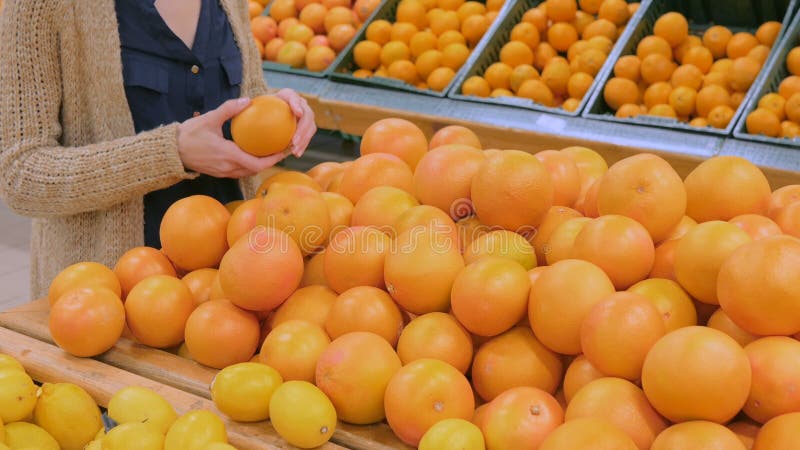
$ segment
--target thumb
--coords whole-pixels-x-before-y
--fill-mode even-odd
[[[248,98],[240,98],[226,101],[216,109],[208,113],[208,118],[221,125],[241,112],[249,106],[252,101]]]

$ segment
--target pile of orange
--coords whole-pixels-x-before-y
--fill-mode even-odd
[[[727,128],[746,94],[760,72],[781,30],[781,22],[766,22],[754,33],[742,32],[734,33],[723,25],[709,27],[701,36],[690,34],[687,18],[677,12],[669,12],[658,18],[654,25],[653,34],[646,37],[638,43],[635,54],[624,56],[617,61],[614,67],[614,77],[604,86],[604,99],[618,118],[629,118],[644,115],[675,119],[696,127]]]
[[[421,89],[444,90],[450,83],[497,16],[505,0],[489,0],[485,2],[457,0],[401,0],[397,6],[394,24],[387,20],[376,20],[369,24],[366,31],[366,39],[356,44],[353,50],[354,62],[358,68],[352,74],[358,78],[379,77],[396,79]]]
[[[785,64],[790,75],[781,82],[777,92],[766,94],[759,100],[757,109],[750,113],[746,120],[747,132],[751,134],[758,134],[767,136],[793,139],[800,136],[800,47],[795,47],[787,55]]]
[[[285,64],[298,69],[302,68],[312,71],[322,71],[329,67],[336,57],[351,41],[363,23],[380,4],[379,0],[326,0],[276,0],[270,3],[265,0],[250,0],[251,27],[254,38],[264,60]],[[269,4],[269,15],[262,15],[264,7]]]
[[[461,436],[481,448],[588,449],[601,440],[613,449],[674,449],[704,442],[739,450],[754,440],[756,450],[795,447],[800,418],[800,341],[800,184],[773,190],[761,169],[741,158],[725,156],[704,161],[683,177],[663,158],[646,152],[608,164],[600,154],[583,146],[531,153],[515,150],[483,149],[480,139],[467,128],[449,125],[428,138],[413,122],[388,118],[372,124],[363,135],[360,158],[348,163],[325,162],[306,172],[280,172],[264,180],[257,197],[227,208],[209,197],[195,196],[178,201],[167,212],[161,227],[162,249],[134,248],[121,257],[113,270],[91,262],[66,268],[52,284],[50,325],[54,340],[75,355],[92,356],[113,345],[121,333],[147,345],[164,348],[216,369],[251,360],[271,366],[284,381],[314,383],[330,400],[340,421],[367,425],[385,420],[400,440],[419,448],[443,450],[449,436]]]
[[[483,97],[521,97],[549,107],[561,107],[569,111],[575,111],[591,87],[596,76],[606,61],[615,43],[624,30],[630,18],[639,7],[639,3],[628,3],[623,0],[547,0],[525,12],[520,22],[512,28],[508,41],[501,48],[498,61],[490,65],[482,74],[467,78],[461,88],[462,94]]]

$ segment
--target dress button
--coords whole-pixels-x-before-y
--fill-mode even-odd
[[[190,70],[194,74],[198,74],[200,72],[200,68],[196,65],[193,65]]]
[[[198,111],[194,111],[193,113],[193,117],[197,117],[201,115],[202,114]]]

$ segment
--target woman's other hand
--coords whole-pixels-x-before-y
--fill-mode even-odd
[[[290,147],[292,153],[296,157],[302,156],[309,144],[317,129],[315,124],[314,115],[306,100],[291,89],[280,89],[275,95],[288,103],[293,113],[298,119],[297,128]]]
[[[281,161],[301,148],[300,155],[304,151],[313,132],[301,147],[295,146],[283,152],[260,158],[244,152],[232,141],[225,139],[222,130],[223,124],[245,109],[251,103],[248,98],[228,100],[216,109],[181,123],[178,127],[178,151],[185,168],[190,170],[219,178],[240,178],[253,176]],[[314,129],[313,114],[309,111],[311,125]],[[298,125],[298,133],[294,136],[297,140],[300,129]]]

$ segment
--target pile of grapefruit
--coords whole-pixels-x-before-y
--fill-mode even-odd
[[[50,286],[50,327],[55,342],[76,356],[94,356],[112,347],[122,333],[146,345],[176,352],[207,366],[246,374],[236,365],[250,361],[264,364],[280,376],[259,375],[265,393],[279,383],[297,385],[296,403],[325,413],[306,423],[289,411],[278,418],[248,383],[227,383],[227,395],[241,399],[225,412],[237,420],[263,420],[271,412],[275,427],[294,445],[311,445],[290,433],[310,423],[318,438],[329,438],[330,404],[338,420],[365,425],[385,420],[400,440],[419,448],[445,450],[458,438],[479,449],[676,449],[711,441],[718,449],[794,449],[800,428],[800,240],[800,184],[773,190],[761,170],[744,159],[725,155],[702,162],[684,178],[660,156],[643,152],[608,164],[600,154],[583,146],[529,153],[517,150],[484,149],[476,133],[458,125],[441,128],[430,140],[413,122],[384,118],[365,130],[359,159],[345,163],[324,162],[305,173],[283,171],[263,181],[258,197],[227,207],[206,196],[181,199],[168,210],[161,225],[162,249],[133,248],[111,269],[89,261],[66,268]]]
[[[782,80],[778,88],[778,92],[772,92],[765,95],[758,102],[757,109],[749,113],[746,122],[747,132],[752,134],[792,139],[800,136],[800,47],[794,47],[787,55],[785,63],[789,76]]]
[[[532,100],[541,105],[575,111],[590,88],[632,15],[638,10],[639,2],[628,3],[624,0],[546,0],[522,14],[521,21],[512,28],[508,42],[503,43],[499,53],[499,60],[490,65],[482,74],[471,77],[465,81],[461,88],[463,94],[481,97],[506,97],[515,96]]]
[[[717,25],[708,28],[700,35],[691,34],[688,19],[678,12],[669,12],[656,19],[652,34],[639,41],[634,54],[624,56],[615,63],[614,76],[604,87],[604,100],[620,119],[645,115],[675,119],[696,127],[711,127],[723,129],[728,126],[751,86],[759,74],[781,31],[781,23],[772,21],[764,23],[753,33],[743,31],[735,33],[725,26]]]
[[[337,56],[351,41],[363,23],[380,4],[379,0],[326,0],[276,0],[262,5],[260,1],[250,0],[251,30],[258,48],[264,60],[285,64],[298,69],[305,69],[318,72],[327,69]],[[266,5],[270,10],[267,15],[262,15]]]

